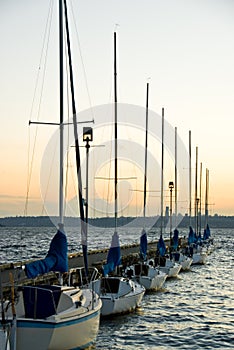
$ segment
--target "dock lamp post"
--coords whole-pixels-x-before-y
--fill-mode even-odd
[[[174,187],[174,183],[171,181],[169,182],[170,196],[170,247],[172,243],[172,191]]]
[[[90,145],[89,143],[93,141],[93,129],[90,127],[83,127],[83,141],[86,142],[86,146],[85,144],[86,150],[86,196],[85,207],[86,225],[87,226],[88,222],[88,179],[89,161],[89,151]],[[87,231],[87,227],[86,226],[86,228]]]

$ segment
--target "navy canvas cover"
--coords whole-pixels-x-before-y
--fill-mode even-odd
[[[196,241],[196,236],[191,226],[190,225],[189,230],[188,243],[189,245],[195,243]]]
[[[147,254],[147,235],[145,230],[143,228],[142,233],[140,239],[140,257],[144,260],[146,260]]]
[[[157,246],[160,256],[164,256],[166,252],[166,248],[165,243],[162,237],[162,233],[160,236],[160,238],[158,242]]]
[[[179,242],[179,231],[176,229],[175,228],[173,237],[172,241],[173,249],[176,250],[177,250]]]
[[[51,241],[49,250],[46,257],[44,259],[33,262],[25,265],[25,272],[28,278],[34,278],[40,275],[47,273],[51,271],[64,272],[68,271],[68,259],[67,252],[68,254],[67,243],[67,239],[65,234],[59,229]]]
[[[121,254],[119,241],[119,237],[117,233],[118,232],[115,232],[112,237],[111,247],[110,248],[108,252],[107,261],[107,263],[103,266],[103,270],[104,276],[109,275],[107,274],[113,271],[114,271],[115,267],[120,265],[121,263]]]

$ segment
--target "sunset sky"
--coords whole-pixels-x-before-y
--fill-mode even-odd
[[[202,164],[205,178],[205,169],[209,168],[210,180],[209,212],[213,214],[234,215],[234,164],[233,160],[234,146],[234,2],[230,0],[103,0],[97,1],[85,0],[68,1],[70,15],[72,5],[76,28],[72,17],[72,31],[73,59],[78,113],[91,108],[95,114],[96,106],[113,103],[113,32],[117,30],[118,54],[118,99],[120,103],[141,107],[145,107],[146,83],[150,84],[149,108],[159,116],[164,106],[166,120],[172,128],[177,127],[179,137],[183,141],[187,152],[189,129],[192,134],[192,158],[193,176],[195,165],[195,149],[198,145],[199,160]],[[20,215],[24,214],[26,204],[28,173],[28,161],[32,156],[35,135],[37,134],[27,209],[28,215],[40,215],[44,213],[42,208],[40,174],[45,150],[55,130],[52,126],[27,126],[30,119],[51,122],[58,122],[59,118],[58,90],[57,1],[41,0],[0,0],[0,22],[1,44],[0,67],[0,109],[1,127],[0,150],[1,167],[0,172],[0,217]],[[44,35],[51,3],[53,7],[49,42]],[[101,136],[101,130],[97,130],[95,144],[109,141]],[[144,142],[136,140],[137,132],[133,130],[131,137],[143,150]],[[189,168],[187,159],[181,169]],[[45,52],[47,59],[47,64],[44,72]],[[160,133],[155,124],[155,130],[151,134]],[[37,90],[35,91],[37,76],[39,77]],[[156,161],[160,164],[160,151]],[[44,37],[46,42],[42,51]],[[144,120],[140,125],[144,129]],[[48,164],[48,177],[50,169]]]

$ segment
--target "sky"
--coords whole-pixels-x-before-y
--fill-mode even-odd
[[[198,163],[202,162],[204,184],[205,168],[209,169],[210,186],[209,197],[209,210],[211,214],[234,215],[234,188],[233,184],[234,166],[233,158],[234,148],[233,132],[234,126],[234,20],[234,2],[230,0],[112,0],[68,0],[69,13],[74,15],[73,28],[71,32],[74,58],[75,83],[78,113],[90,109],[96,113],[96,106],[105,105],[113,102],[113,32],[117,30],[118,72],[118,99],[120,103],[141,107],[145,107],[146,83],[150,85],[149,102],[149,109],[160,116],[163,107],[165,111],[165,119],[172,128],[177,127],[178,135],[188,151],[188,134],[191,129],[192,141],[192,163],[194,184],[195,150],[198,146]],[[49,174],[51,168],[43,163],[43,156],[50,140],[55,131],[53,127],[28,125],[29,119],[54,122],[59,119],[58,94],[57,1],[53,1],[53,14],[51,22],[50,39],[43,47],[43,40],[51,2],[47,0],[0,0],[0,22],[1,44],[0,67],[0,113],[1,123],[0,156],[1,161],[0,176],[0,217],[22,215],[26,212],[30,215],[41,215],[43,211],[41,195],[45,192],[41,187],[40,173],[42,168]],[[100,129],[96,134],[99,138],[99,143],[109,141],[101,138]],[[27,193],[28,174],[31,174],[29,191]],[[181,169],[187,170],[188,164],[186,160]],[[160,153],[156,161],[160,164]],[[156,127],[152,133],[159,133]],[[160,185],[152,188],[158,191]],[[154,208],[156,214],[161,208]],[[47,57],[45,70],[45,51]],[[101,123],[94,121],[98,127]],[[141,148],[145,145],[139,141]],[[35,135],[37,141],[34,148]],[[153,171],[149,166],[149,172]]]

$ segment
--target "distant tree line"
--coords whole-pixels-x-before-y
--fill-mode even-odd
[[[59,222],[59,218],[55,216],[54,217],[42,216],[32,216],[28,217],[20,216],[10,217],[0,218],[0,226],[5,227],[51,227],[55,226],[54,223]],[[224,216],[216,214],[213,216],[209,216],[208,221],[211,228],[234,228],[234,216]],[[99,227],[115,227],[115,221],[113,217],[104,217],[102,218],[90,218],[89,222],[92,226]],[[119,217],[118,220],[118,226],[130,225],[139,227],[140,224],[143,223],[144,218],[140,218],[130,217]],[[65,226],[79,226],[80,222],[79,218],[69,217],[65,217]],[[189,217],[185,215],[178,226],[180,228],[184,228],[189,227]],[[155,221],[154,227],[160,227],[161,223],[161,217]],[[201,222],[201,227],[204,227],[205,219],[202,215]],[[196,219],[192,218],[192,224],[194,227],[195,220]],[[168,216],[167,218],[163,218],[165,224],[168,220]]]

